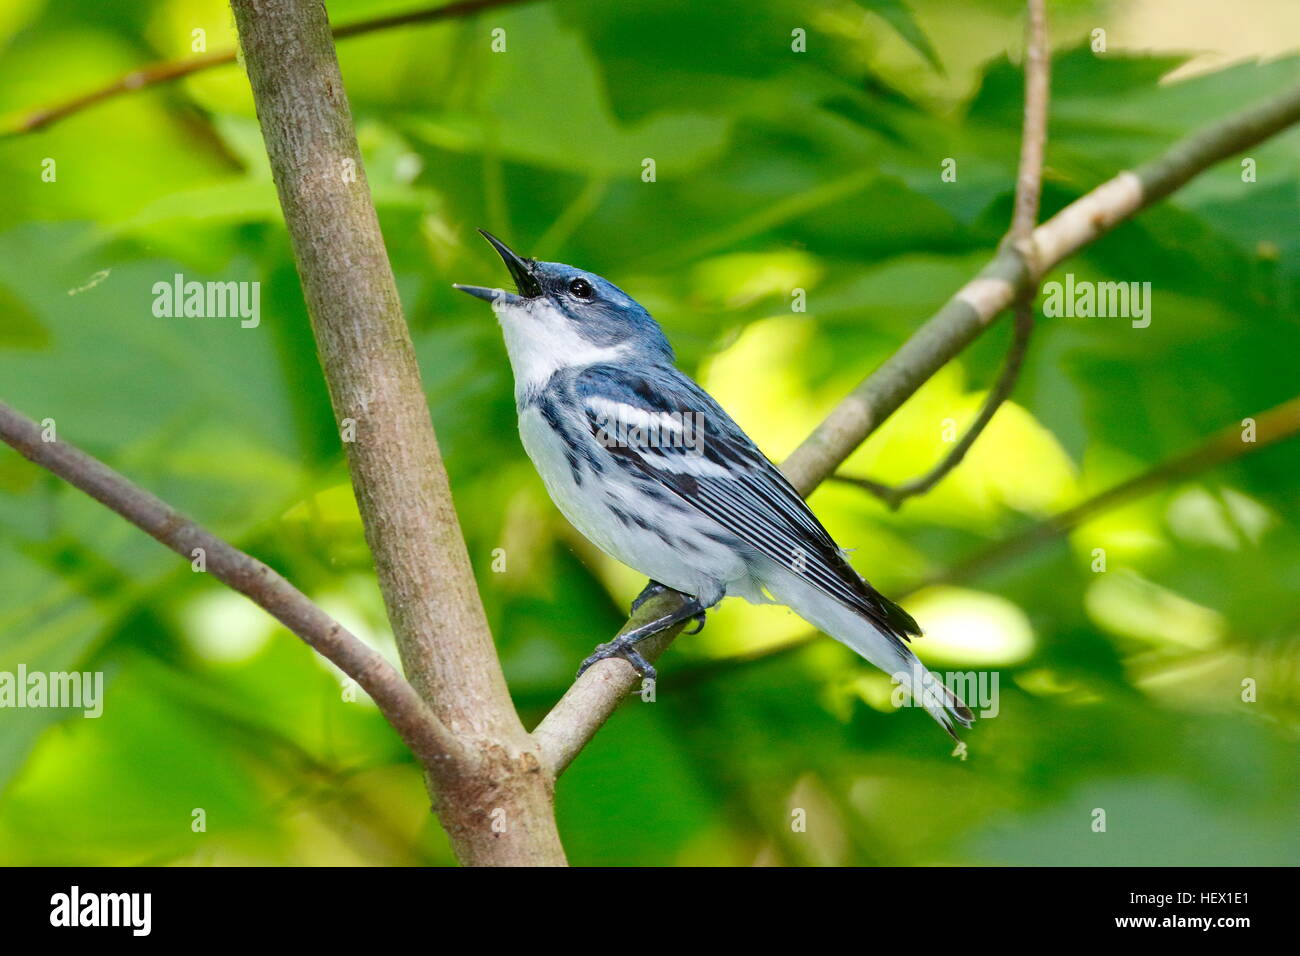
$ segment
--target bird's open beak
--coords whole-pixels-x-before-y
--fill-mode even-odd
[[[504,304],[540,296],[543,289],[531,270],[532,261],[519,256],[499,239],[483,229],[479,229],[480,234],[493,246],[501,257],[515,282],[518,295],[514,295],[501,289],[459,284],[454,284],[454,288],[490,302],[500,302]]]

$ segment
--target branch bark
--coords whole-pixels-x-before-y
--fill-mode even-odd
[[[1299,85],[1280,96],[1207,127],[1175,143],[1167,152],[1133,171],[1125,171],[1081,197],[1032,232],[1034,259],[1032,266],[1005,244],[988,264],[897,350],[846,397],[780,467],[805,497],[828,477],[874,430],[943,365],[973,342],[1024,290],[1036,287],[1044,273],[1148,206],[1165,197],[1204,170],[1300,121],[1300,89]],[[638,683],[636,672],[625,661],[612,659],[600,662],[578,679],[534,731],[546,765],[555,775],[562,772]],[[669,592],[646,601],[619,633],[673,610],[679,599]],[[637,648],[653,663],[680,632],[680,627],[654,637]]]
[[[1043,165],[1047,137],[1051,58],[1048,40],[1045,0],[1027,0],[1025,64],[1025,100],[1023,113],[1022,138],[1011,230],[1012,241],[1024,244],[1032,241],[1032,232],[1038,220]],[[1028,255],[1030,250],[1021,248],[1022,254]]]
[[[1050,84],[1050,59],[1047,32],[1045,0],[1028,0],[1026,24],[1025,99],[1021,149],[1011,226],[1004,242],[1020,257],[1030,271],[1034,262],[1033,231],[1038,215],[1047,131]],[[838,480],[859,486],[881,498],[890,508],[896,510],[909,498],[926,493],[959,465],[1002,404],[1013,392],[1033,331],[1033,302],[1039,290],[1035,283],[1018,293],[1014,307],[1014,325],[1012,342],[998,378],[973,422],[947,455],[923,475],[898,485],[892,485],[864,477],[835,476]]]
[[[368,188],[323,3],[319,0],[232,0],[256,107],[337,421],[355,430],[355,440],[345,443],[354,488],[387,610],[408,679],[435,714],[455,733],[474,759],[471,773],[447,774],[437,765],[427,766],[435,808],[459,858],[467,864],[546,865],[566,862],[553,818],[553,780],[541,771],[537,747],[525,731],[513,707],[485,618],[430,418],[410,338]]]
[[[34,132],[48,127],[75,114],[118,96],[177,80],[211,68],[236,62],[238,50],[231,48],[208,52],[197,56],[161,61],[135,69],[105,85],[67,99],[32,110],[0,134],[0,139]],[[368,19],[334,28],[334,39],[342,39],[409,25],[434,22],[470,15],[493,8],[516,5],[531,0],[460,0],[455,3],[398,14]]]
[[[256,603],[358,683],[424,766],[444,766],[447,773],[459,772],[468,757],[463,747],[400,674],[380,655],[336,622],[276,571],[197,525],[194,521],[90,455],[63,441],[44,441],[40,425],[0,401],[0,438],[29,460],[74,485],[191,562],[201,554],[207,572]]]

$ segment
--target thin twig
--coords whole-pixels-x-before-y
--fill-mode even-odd
[[[1025,71],[1025,100],[1023,114],[1022,139],[1011,231],[1013,242],[1030,243],[1038,217],[1045,149],[1047,140],[1048,110],[1050,91],[1050,51],[1048,42],[1045,0],[1027,0]]]
[[[230,48],[205,53],[195,56],[157,62],[130,71],[112,82],[59,102],[32,110],[0,134],[0,138],[18,136],[45,128],[63,119],[117,96],[177,80],[219,66],[237,61],[237,49]],[[369,19],[333,28],[334,39],[343,39],[403,26],[441,21],[474,14],[485,10],[524,3],[531,0],[460,0],[456,3]]]
[[[413,753],[426,764],[458,769],[466,763],[466,754],[457,740],[434,715],[407,681],[378,653],[341,626],[274,570],[199,526],[194,521],[79,448],[61,440],[44,440],[42,426],[0,401],[0,438],[29,460],[74,485],[191,562],[201,558],[207,572],[256,603],[354,680],[373,700]]]
[[[925,474],[898,485],[891,485],[865,477],[837,474],[830,476],[830,480],[857,486],[874,494],[893,510],[897,510],[908,498],[928,492],[960,463],[991,420],[996,412],[1013,391],[1027,351],[1034,325],[1032,296],[1019,296],[1014,307],[1013,339],[994,387],[987,396],[978,414],[950,452]]]
[[[1193,448],[1138,475],[1105,490],[1063,511],[1021,531],[929,578],[912,589],[974,577],[1053,538],[1061,536],[1098,514],[1140,498],[1162,487],[1261,450],[1300,433],[1300,396],[1253,416],[1254,427],[1252,439],[1247,441],[1247,432],[1243,425],[1228,426]]]
[[[1044,0],[1028,0],[1026,24],[1025,93],[1021,150],[1011,225],[1005,243],[1022,259],[1028,273],[1037,277],[1036,256],[1033,247],[1033,233],[1038,214],[1046,140],[1050,83],[1050,61]],[[1018,293],[1015,304],[1013,338],[1001,372],[975,419],[948,454],[923,475],[895,486],[865,477],[831,476],[836,480],[859,486],[881,498],[894,511],[909,498],[926,493],[958,466],[1004,402],[1014,390],[1033,331],[1033,302],[1038,292],[1036,280]]]
[[[1038,282],[1017,252],[1003,246],[986,267],[845,398],[781,466],[793,485],[806,496],[831,474],[877,427],[942,366],[972,343],[1023,291]],[[1273,99],[1210,125],[1176,143],[1163,154],[1132,172],[1123,172],[1070,204],[1032,232],[1039,276],[1218,162],[1268,138],[1300,120],[1300,89],[1299,85]],[[610,659],[592,666],[570,688],[534,731],[547,767],[555,774],[562,772],[638,684],[638,675],[626,661]],[[676,608],[678,601],[670,592],[645,602],[620,633]],[[657,636],[639,649],[653,662],[681,631],[677,628]]]

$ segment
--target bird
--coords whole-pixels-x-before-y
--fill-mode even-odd
[[[599,660],[622,656],[646,680],[656,680],[655,670],[636,649],[638,641],[691,619],[703,627],[704,615],[727,596],[785,605],[817,629],[838,640],[895,679],[957,741],[956,725],[970,727],[974,718],[962,700],[921,664],[907,643],[921,632],[914,618],[861,577],[793,486],[710,394],[676,367],[674,351],[660,326],[643,306],[605,278],[573,266],[521,257],[496,236],[479,229],[504,262],[516,289],[457,284],[453,288],[491,303],[500,325],[513,375],[520,439],[555,505],[578,531],[604,552],[651,579],[632,610],[654,594],[672,588],[684,597],[675,609],[600,645],[584,662],[578,676]]]

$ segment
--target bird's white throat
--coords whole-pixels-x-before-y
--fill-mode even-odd
[[[573,321],[543,297],[514,304],[509,304],[499,300],[492,305],[503,330],[504,338],[515,381],[517,396],[542,387],[557,370],[619,360],[628,353],[625,345],[599,345],[590,341],[576,328]]]

